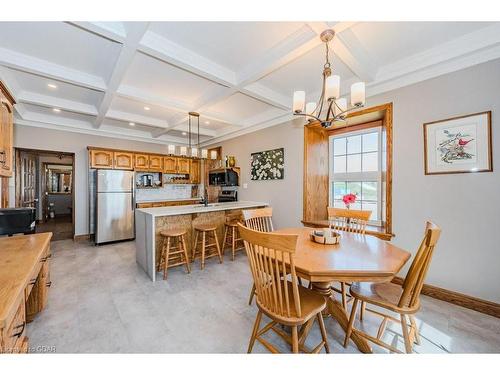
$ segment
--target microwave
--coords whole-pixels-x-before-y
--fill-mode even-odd
[[[209,185],[224,186],[238,186],[239,184],[238,173],[230,168],[226,168],[228,169],[224,169],[214,170],[209,172]]]

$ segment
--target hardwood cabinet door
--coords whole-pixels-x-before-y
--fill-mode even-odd
[[[196,159],[192,159],[191,161],[190,170],[190,182],[193,184],[199,184],[201,183],[200,174],[201,161]]]
[[[113,156],[113,151],[108,150],[104,150],[92,149],[89,155],[90,163],[90,167],[98,169],[101,168],[105,168],[110,169],[114,167]]]
[[[127,170],[133,170],[134,166],[134,157],[133,153],[129,152],[114,151],[114,169]]]
[[[138,203],[137,206],[137,208],[149,208],[153,207],[152,203]]]
[[[0,91],[0,176],[8,177],[12,176],[13,144],[13,108]]]
[[[136,153],[134,156],[135,156],[135,169],[138,170],[148,170],[149,168],[149,155]]]
[[[178,158],[169,156],[163,158],[164,160],[164,172],[166,173],[170,173],[172,174],[177,173],[177,159]]]
[[[182,174],[189,174],[190,172],[190,159],[186,158],[178,158],[177,161],[177,173]]]
[[[149,155],[149,170],[154,171],[163,172],[163,156],[153,155]]]

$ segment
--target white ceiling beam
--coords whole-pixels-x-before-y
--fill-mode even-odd
[[[109,110],[106,115],[106,118],[127,122],[133,122],[139,124],[153,126],[166,129],[170,126],[169,125],[168,121],[148,116],[139,115],[127,112],[120,111],[114,110]]]
[[[363,81],[370,82],[374,80],[377,70],[369,56],[366,53],[357,39],[355,38],[353,33],[349,34],[349,29],[356,23],[338,23],[331,26],[330,24],[321,22],[312,22],[308,25],[317,33],[318,37],[325,29],[332,28],[336,33],[335,37],[332,42],[333,53],[356,75]],[[343,40],[345,39],[349,40],[350,44],[348,44]],[[350,37],[341,37],[345,33]]]
[[[243,86],[256,81],[303,55],[321,43],[315,32],[313,32],[309,26],[305,25],[293,33],[274,47],[270,49],[261,57],[248,64],[237,74],[238,80],[238,86]]]
[[[140,51],[156,58],[207,79],[225,86],[233,86],[236,82],[236,78],[234,72],[208,59],[165,38],[149,30],[144,36],[139,47]]]
[[[240,90],[243,93],[256,99],[267,103],[284,110],[291,110],[291,98],[283,95],[257,82],[251,84]]]
[[[98,128],[101,124],[121,83],[127,71],[130,66],[135,55],[140,41],[146,32],[149,26],[149,22],[135,22],[130,24],[127,36],[122,46],[120,53],[116,62],[104,96],[99,107],[97,116],[95,122],[95,127]]]
[[[126,34],[124,26],[122,22],[78,22],[72,21],[67,23],[74,26],[87,31],[105,38],[112,41],[120,43],[124,43],[127,35]]]
[[[95,106],[84,103],[72,101],[70,100],[43,95],[34,92],[22,91],[17,98],[17,102],[22,103],[31,104],[40,106],[52,108],[56,108],[71,112],[95,116],[97,115],[97,109]]]
[[[0,48],[0,64],[7,67],[29,73],[73,84],[79,86],[99,91],[105,91],[106,85],[103,78],[56,64],[24,54],[4,48]]]

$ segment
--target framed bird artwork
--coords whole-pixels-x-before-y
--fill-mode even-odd
[[[491,111],[450,118],[423,124],[424,138],[424,167],[426,175],[439,174],[493,172],[492,160],[491,115]]]

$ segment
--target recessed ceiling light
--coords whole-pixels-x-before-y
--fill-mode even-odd
[[[210,124],[210,121],[205,121],[205,124],[208,124],[206,125]]]
[[[57,108],[53,108],[53,111],[58,113],[62,111],[61,110]]]
[[[129,122],[130,127],[131,126],[135,126],[135,123],[133,122]]]
[[[187,133],[186,132],[182,132],[182,135],[186,135]]]
[[[150,107],[144,106],[144,110],[149,111],[150,109]]]
[[[57,87],[58,86],[52,83],[48,83],[47,86],[52,89],[56,89]]]

